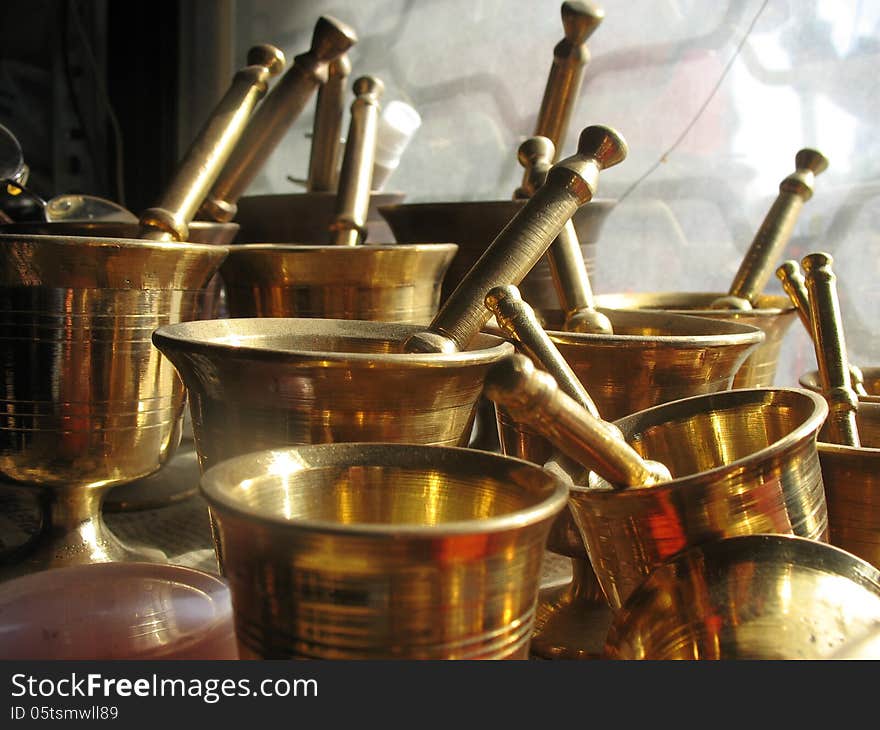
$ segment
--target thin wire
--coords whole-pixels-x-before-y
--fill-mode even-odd
[[[117,202],[124,207],[125,203],[124,174],[124,147],[122,129],[108,95],[105,83],[92,50],[87,33],[83,24],[76,2],[71,2],[71,14],[84,51],[95,79],[97,89],[113,132],[113,136],[115,163],[115,182]]]
[[[645,172],[618,198],[618,202],[622,202],[647,178],[667,160],[669,155],[676,150],[699,120],[719,90],[738,57],[760,18],[770,1],[764,0],[762,4],[751,21],[745,33],[709,94],[692,119],[668,149],[664,151],[656,162]]]

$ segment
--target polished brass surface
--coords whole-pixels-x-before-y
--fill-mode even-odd
[[[200,211],[203,216],[216,221],[229,221],[236,217],[236,204],[265,163],[292,124],[298,117],[319,85],[327,81],[330,65],[357,42],[357,36],[352,28],[330,16],[321,16],[314,27],[310,50],[294,58],[293,64],[273,88],[253,115],[242,137],[202,205]]]
[[[777,261],[788,242],[804,203],[812,197],[815,177],[827,168],[828,160],[818,151],[807,148],[799,151],[795,158],[796,171],[781,182],[778,195],[762,223],[743,260],[726,297],[713,305],[731,308],[751,308],[755,306],[776,265]]]
[[[451,265],[441,292],[441,301],[445,301],[485,250],[489,244],[525,204],[525,199],[511,200],[420,203],[384,205],[378,211],[388,222],[397,241],[413,242],[449,241],[458,244],[459,250]],[[587,270],[591,272],[595,261],[595,252],[602,226],[616,203],[614,200],[595,198],[577,209],[572,219],[580,243]],[[558,309],[559,303],[553,286],[549,264],[541,259],[518,285],[524,297],[538,311]]]
[[[832,442],[856,447],[860,445],[856,419],[858,400],[850,381],[850,374],[839,301],[837,294],[836,277],[832,269],[833,260],[830,254],[820,252],[807,255],[802,262],[805,272],[805,282],[809,294],[810,316],[813,340],[823,392],[829,404],[828,437]]]
[[[691,292],[671,292],[649,293],[640,292],[596,295],[596,301],[599,308],[661,310],[676,313],[719,319],[759,327],[765,334],[765,340],[748,358],[738,372],[734,380],[733,388],[752,388],[773,386],[780,349],[786,332],[796,317],[796,312],[786,296],[763,295],[757,299],[755,307],[750,310],[712,309],[711,304],[721,296],[717,293]]]
[[[571,331],[612,333],[611,324],[607,317],[596,310],[592,290],[581,247],[573,223],[569,219],[545,255],[550,271],[551,277],[560,305],[566,313],[564,329]],[[522,187],[515,192],[515,197],[529,198],[546,180],[555,150],[552,141],[544,137],[531,137],[519,147],[518,158],[526,171],[526,177]]]
[[[195,216],[202,202],[238,143],[256,105],[268,89],[268,80],[282,71],[284,64],[283,52],[273,46],[260,45],[252,48],[248,55],[248,66],[236,72],[229,89],[217,105],[178,166],[171,182],[167,185],[155,206],[144,211],[140,216],[141,232],[136,238],[158,241],[189,241],[188,224]]]
[[[352,64],[347,54],[343,54],[329,64],[327,80],[318,88],[312,135],[307,187],[310,192],[335,192],[338,184],[341,144],[342,124],[345,108],[345,100],[348,78],[351,72]]]
[[[861,376],[865,393],[864,395],[859,395],[860,402],[865,401],[874,401],[880,399],[880,366],[866,366],[858,369]],[[814,370],[804,374],[799,379],[799,384],[803,387],[819,392],[822,390],[820,377],[818,371]]]
[[[590,57],[586,42],[604,19],[604,11],[597,6],[586,2],[565,1],[560,7],[565,37],[554,47],[554,59],[549,74],[535,128],[534,135],[548,137],[560,152],[565,139],[573,108],[576,104],[582,84],[585,66]]]
[[[660,660],[681,659],[822,659],[830,657],[850,640],[862,636],[880,620],[880,572],[855,556],[829,545],[797,537],[777,535],[748,535],[713,541],[684,552],[656,569],[633,593],[616,616],[606,640],[607,658]]]
[[[441,281],[457,249],[454,244],[336,246],[258,245],[231,246],[230,253],[220,270],[226,289],[227,305],[230,317],[309,317],[421,323],[426,325],[436,313],[439,305]]]
[[[211,506],[219,561],[231,588],[237,636],[242,658],[407,659],[521,659],[527,656],[546,537],[554,516],[566,505],[567,489],[553,474],[525,462],[479,451],[439,447],[384,444],[326,444],[257,453],[224,462],[203,474],[202,491]]]
[[[813,334],[812,317],[810,310],[809,297],[805,282],[798,263],[793,260],[783,262],[776,270],[776,274],[792,304],[796,308],[798,315],[812,341]],[[868,395],[864,383],[864,376],[860,368],[850,363],[849,368],[851,385],[858,396]]]
[[[330,226],[330,242],[336,245],[353,246],[364,242],[367,235],[366,223],[372,185],[372,178],[380,108],[380,99],[385,86],[377,77],[363,76],[355,80],[353,88],[355,99],[351,106],[351,117],[337,193],[336,214],[333,222]]]
[[[491,364],[513,353],[513,345],[493,335],[479,334],[467,351],[448,354],[400,354],[400,343],[424,326],[342,320],[263,318],[192,322],[159,328],[153,335],[154,344],[174,363],[187,385],[195,439],[203,469],[226,458],[256,450],[297,444],[358,441],[466,445],[476,404],[486,371]]]
[[[3,342],[3,420],[0,429],[0,475],[45,491],[48,528],[42,541],[22,563],[3,571],[3,575],[77,563],[137,557],[107,532],[100,517],[100,503],[106,488],[151,474],[171,457],[179,441],[185,388],[171,366],[150,343],[155,327],[197,317],[202,303],[200,291],[227,253],[224,247],[192,244],[156,243],[128,239],[13,235],[0,235],[0,336]]]
[[[336,202],[336,192],[311,192],[305,193],[260,195],[242,197],[238,202],[237,220],[241,228],[236,243],[326,243],[328,229],[334,218]],[[399,204],[405,197],[403,193],[372,193],[367,217],[368,241],[392,241],[394,237],[389,227],[378,211],[378,206]],[[432,238],[421,242],[432,243],[450,239]]]
[[[561,389],[594,417],[599,418],[598,408],[568,363],[542,327],[533,310],[523,299],[515,285],[492,288],[486,298],[486,306],[492,312],[496,321],[510,338],[519,345],[530,358],[552,376]]]
[[[492,401],[506,409],[515,420],[531,426],[566,454],[605,479],[615,488],[652,486],[671,480],[671,475],[664,465],[646,460],[626,442],[614,427],[590,414],[576,401],[559,389],[553,377],[546,372],[538,370],[529,358],[517,354],[492,366],[486,375],[484,391]]]
[[[600,584],[611,606],[617,610],[647,574],[678,551],[716,538],[755,533],[793,534],[817,540],[827,539],[827,510],[816,444],[818,431],[829,409],[822,396],[802,389],[742,389],[692,397],[657,406],[615,421],[629,444],[644,457],[667,465],[674,479],[646,489],[616,489],[597,480],[588,487],[573,486],[570,495],[570,506],[585,543]]]
[[[826,422],[819,436],[818,448],[827,502],[829,527],[829,542],[871,563],[880,568],[880,402],[860,402],[856,418],[861,444],[859,448],[831,443],[828,434],[830,422]]]
[[[865,634],[857,638],[847,639],[842,646],[831,655],[827,659],[836,660],[873,660],[880,659],[880,622],[876,622]]]
[[[451,347],[463,348],[491,317],[484,304],[486,295],[494,286],[519,283],[546,251],[577,208],[591,199],[596,190],[600,171],[620,163],[626,157],[626,143],[618,133],[607,127],[597,125],[585,128],[580,135],[577,153],[553,166],[544,184],[499,234],[445,302],[425,333],[418,337],[411,337],[405,345],[411,352],[432,350],[438,345],[432,338],[450,343]]]
[[[13,223],[0,225],[0,234],[33,235],[42,235],[63,237],[136,238],[140,228],[139,223],[132,223],[103,221],[65,221]],[[234,240],[240,229],[239,223],[221,223],[205,221],[193,221],[188,224],[189,234],[187,242],[192,243],[226,246]]]

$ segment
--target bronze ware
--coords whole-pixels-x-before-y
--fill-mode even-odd
[[[339,180],[335,219],[330,227],[331,243],[338,245],[353,246],[363,243],[366,237],[366,220],[372,186],[372,176],[380,105],[379,100],[384,90],[384,84],[377,77],[363,76],[356,80],[353,88],[355,99],[351,107],[351,118]]]
[[[776,270],[777,277],[781,282],[783,288],[797,311],[798,315],[812,341],[813,333],[812,316],[810,311],[809,296],[804,278],[796,261],[790,260],[784,262]],[[868,395],[864,383],[864,376],[861,369],[849,362],[850,382],[858,397]],[[818,383],[814,389],[819,389]]]
[[[0,429],[0,475],[43,491],[46,501],[46,527],[40,541],[23,561],[2,570],[3,578],[35,570],[86,562],[162,558],[156,551],[145,553],[120,543],[105,527],[99,509],[107,488],[146,476],[160,468],[171,457],[179,441],[184,395],[183,383],[149,340],[155,327],[200,316],[201,291],[227,253],[225,247],[134,240],[46,236],[0,235],[0,327],[3,331],[3,420]]]
[[[605,653],[608,658],[661,660],[680,659],[825,659],[844,649],[850,640],[860,638],[880,621],[880,571],[841,549],[805,538],[767,534],[730,537],[689,549],[656,568],[631,595],[617,615],[608,634]]]
[[[550,473],[526,462],[484,452],[444,447],[383,444],[323,444],[256,453],[226,461],[203,474],[202,491],[211,507],[218,558],[231,588],[241,658],[406,659],[524,659],[527,655],[545,543],[551,521],[566,504],[567,487]]]
[[[188,226],[242,135],[254,108],[267,90],[269,78],[281,72],[285,63],[283,54],[279,49],[268,45],[259,45],[249,49],[247,66],[236,73],[229,89],[216,107],[180,163],[172,180],[166,187],[156,206],[146,209],[140,216],[141,232],[138,238],[156,241],[187,241],[189,237]]]
[[[307,186],[308,192],[335,192],[338,183],[342,127],[348,78],[353,67],[346,52],[329,64],[327,80],[321,85],[317,93],[316,106],[312,137]]]
[[[820,252],[807,255],[802,262],[805,272],[805,282],[809,294],[810,316],[814,346],[823,393],[829,403],[828,436],[832,442],[856,447],[860,445],[856,421],[858,401],[850,381],[850,373],[836,284],[836,276],[831,267],[833,260],[830,254]]]
[[[765,333],[765,342],[748,359],[739,372],[734,382],[735,389],[773,386],[780,348],[785,334],[795,317],[795,310],[785,296],[765,295],[761,293],[775,266],[775,262],[790,238],[795,222],[804,202],[811,196],[814,177],[827,167],[827,160],[815,150],[803,149],[796,156],[796,172],[781,181],[779,195],[767,214],[747,253],[727,294],[693,292],[671,293],[622,293],[597,296],[598,306],[619,309],[660,309],[706,317],[720,318],[760,327]]]
[[[356,34],[348,25],[328,16],[323,16],[316,22],[310,49],[294,58],[293,64],[277,83],[253,115],[241,139],[201,206],[200,213],[209,219],[224,222],[236,218],[236,204],[289,128],[298,117],[317,88],[328,79],[328,66],[357,42]]]

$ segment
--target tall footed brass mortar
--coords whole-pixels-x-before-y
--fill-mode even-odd
[[[241,658],[404,659],[523,659],[527,656],[546,537],[553,517],[566,505],[567,489],[561,480],[537,466],[513,458],[472,450],[432,446],[363,443],[310,445],[255,453],[228,460],[204,473],[201,488],[211,507],[218,555],[231,590]]]
[[[741,364],[763,340],[763,332],[747,325],[661,312],[600,310],[612,324],[613,334],[593,334],[562,331],[563,312],[544,313],[545,323],[554,328],[545,333],[572,372],[572,376],[587,392],[595,413],[612,420],[671,400],[728,389]],[[532,652],[548,658],[597,658],[601,653],[611,614],[570,511],[566,509],[553,525],[547,548],[572,560],[572,582],[547,587],[541,592]],[[501,406],[495,406],[502,452],[544,465],[555,453],[552,444]],[[511,291],[496,291],[492,311],[518,344],[532,347],[541,324],[528,316],[529,306]],[[536,353],[532,358],[546,363],[547,356]],[[551,373],[562,383],[565,379],[557,372]]]
[[[595,298],[599,306],[618,309],[641,309],[662,310],[722,319],[757,326],[765,332],[765,342],[750,357],[739,371],[734,383],[735,388],[769,387],[773,385],[780,351],[785,334],[798,315],[786,296],[764,294],[763,290],[791,236],[803,205],[812,197],[815,178],[827,168],[828,160],[817,150],[806,148],[799,151],[795,157],[796,171],[781,181],[777,197],[765,217],[744,257],[727,293],[687,292],[646,292],[603,294]]]
[[[141,551],[121,544],[106,528],[99,512],[107,488],[143,477],[163,466],[178,446],[185,392],[182,381],[151,343],[152,332],[159,326],[201,316],[201,291],[227,253],[224,247],[118,239],[1,235],[0,246],[0,328],[3,344],[3,416],[0,431],[0,474],[40,490],[45,498],[44,530],[28,553],[2,571],[3,576],[84,562],[162,558],[157,551]]]
[[[818,540],[827,536],[827,513],[816,447],[816,434],[829,409],[821,397],[800,389],[742,389],[690,397],[641,411],[609,424],[592,416],[574,399],[561,392],[550,374],[536,370],[530,360],[517,356],[493,368],[487,377],[486,392],[495,401],[548,437],[561,452],[594,474],[578,474],[557,457],[556,464],[573,476],[569,504],[599,584],[612,610],[618,610],[632,590],[656,567],[684,548],[721,537],[758,533],[793,534]]]

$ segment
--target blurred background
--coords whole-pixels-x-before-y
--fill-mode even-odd
[[[806,204],[785,257],[798,259],[816,249],[834,253],[850,357],[858,364],[880,363],[877,319],[880,314],[880,144],[876,124],[880,79],[880,3],[861,0],[601,0],[606,18],[588,42],[592,57],[562,155],[573,152],[580,129],[595,122],[615,126],[629,140],[629,159],[602,176],[600,196],[618,200],[599,241],[593,285],[596,291],[726,291],[783,178],[794,170],[794,154],[803,146],[817,147],[830,158],[829,170],[817,179],[815,197]],[[561,39],[560,0],[205,0],[138,3],[31,0],[26,17],[10,2],[0,8],[0,121],[18,134],[32,170],[31,185],[42,192],[87,192],[116,198],[136,212],[150,205],[253,43],[266,42],[280,46],[290,58],[306,50],[317,16],[330,13],[355,27],[360,40],[350,53],[354,78],[369,72],[385,82],[384,104],[398,98],[416,107],[423,121],[386,189],[406,192],[407,202],[506,199],[522,179],[515,149],[532,131],[556,43]],[[307,173],[314,104],[300,118],[248,192],[252,193],[298,192]],[[787,335],[777,376],[778,385],[795,385],[798,375],[816,366],[812,346],[797,322]],[[774,277],[767,292],[781,292]]]

